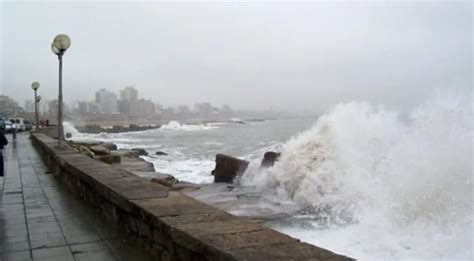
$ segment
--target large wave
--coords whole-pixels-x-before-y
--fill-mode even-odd
[[[337,105],[327,114],[320,117],[314,127],[290,140],[283,147],[281,159],[272,169],[246,174],[242,180],[245,185],[256,185],[266,193],[275,195],[284,200],[290,200],[299,206],[300,214],[320,216],[311,223],[313,229],[284,225],[276,228],[310,242],[361,258],[371,259],[388,258],[454,258],[469,259],[473,257],[473,222],[472,152],[473,138],[472,92],[461,94],[439,94],[407,115],[379,106],[356,102]]]

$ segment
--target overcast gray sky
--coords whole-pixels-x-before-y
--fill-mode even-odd
[[[404,108],[412,106],[436,89],[451,88],[472,88],[472,5],[470,1],[454,2],[392,2],[220,3],[158,3],[78,2],[68,3],[3,1],[1,5],[1,92],[22,102],[32,96],[31,81],[41,82],[40,94],[46,98],[54,98],[57,94],[57,59],[50,50],[51,41],[57,33],[67,33],[73,41],[64,58],[64,84],[65,100],[92,100],[96,89],[104,88],[117,92],[125,86],[135,86],[139,91],[139,95],[165,105],[192,104],[198,101],[208,101],[217,105],[228,104],[236,108],[302,110],[321,111],[335,103],[353,100],[363,100]]]

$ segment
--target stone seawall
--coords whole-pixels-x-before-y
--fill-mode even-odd
[[[145,250],[150,252],[158,260],[315,260],[351,260],[350,258],[310,245],[246,219],[240,218],[186,196],[161,185],[148,181],[124,170],[115,169],[106,164],[83,155],[71,148],[57,149],[55,140],[43,134],[35,133],[30,136],[33,143],[52,172],[69,191],[99,210],[103,215],[129,233]]]

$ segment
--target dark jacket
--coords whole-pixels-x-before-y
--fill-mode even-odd
[[[9,144],[8,143],[8,141],[5,136],[3,132],[3,131],[0,130],[0,149],[3,149],[5,145]]]

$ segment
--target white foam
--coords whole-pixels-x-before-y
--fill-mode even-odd
[[[201,159],[177,159],[174,157],[169,158],[165,157],[155,158],[147,157],[143,157],[148,161],[152,162],[156,171],[172,175],[179,180],[193,183],[200,184],[213,183],[214,178],[211,173],[215,166],[215,162],[211,160]]]
[[[171,121],[167,124],[160,127],[161,130],[166,130],[185,131],[199,131],[217,129],[218,127],[217,125],[213,124],[183,124],[177,121]]]
[[[248,172],[242,182],[248,185],[258,185],[263,192],[285,199],[291,199],[303,209],[326,218],[311,221],[312,229],[298,227],[297,221],[292,225],[276,225],[275,228],[307,241],[359,259],[398,259],[402,258],[455,259],[473,259],[473,224],[472,161],[473,131],[472,92],[461,94],[440,94],[418,108],[406,118],[394,111],[364,103],[354,102],[335,106],[328,114],[321,116],[314,127],[284,144],[281,159],[274,167],[267,170]]]

